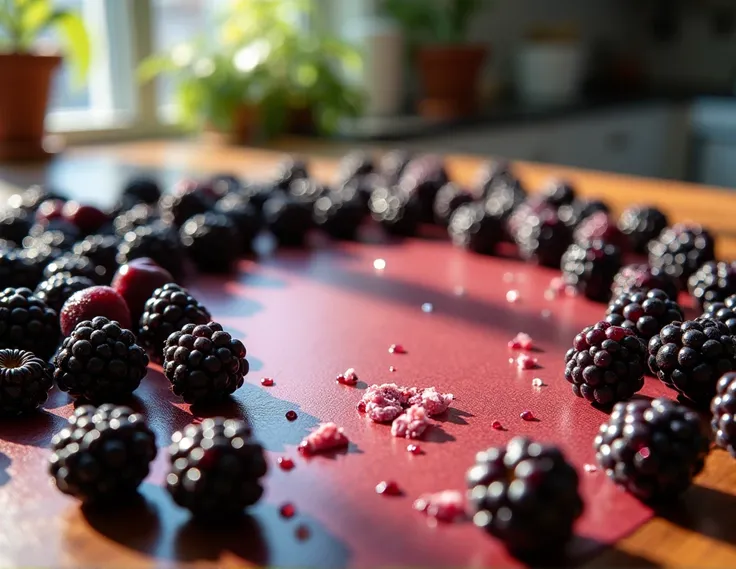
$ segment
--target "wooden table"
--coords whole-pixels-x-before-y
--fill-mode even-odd
[[[721,451],[714,451],[709,458],[705,471],[698,477],[696,486],[685,495],[680,504],[656,517],[588,564],[592,567],[628,566],[723,567],[736,566],[736,462]],[[736,233],[733,226],[736,213],[736,195],[723,190],[675,182],[650,180],[557,167],[518,163],[514,169],[529,188],[537,187],[552,174],[570,179],[582,195],[601,197],[611,204],[615,212],[632,203],[646,203],[659,206],[675,221],[695,220],[704,224],[718,234],[718,256],[725,259],[736,258]],[[159,142],[143,142],[116,146],[71,149],[54,167],[65,173],[63,178],[71,181],[74,171],[79,173],[80,186],[68,189],[98,201],[111,201],[99,192],[120,180],[98,179],[98,184],[82,171],[115,171],[123,177],[130,167],[168,170],[172,172],[233,172],[247,177],[260,178],[268,174],[281,155],[272,151],[199,146],[191,143]],[[100,552],[111,551],[88,542],[95,537],[80,526],[78,519],[71,526],[79,535],[72,535],[70,542],[90,554],[72,557],[76,563],[83,559],[100,567],[107,560],[100,557]],[[480,160],[470,157],[449,157],[448,166],[452,177],[462,183],[471,183]],[[44,169],[0,167],[0,177],[27,182],[43,179]],[[334,159],[316,156],[310,161],[315,176],[329,180],[333,173]],[[145,558],[120,557],[119,562],[145,564]],[[0,508],[21,506],[0,500]],[[3,559],[2,532],[0,528],[0,560]],[[38,547],[43,547],[43,536],[37,536]],[[293,144],[283,148],[290,150],[301,148]]]

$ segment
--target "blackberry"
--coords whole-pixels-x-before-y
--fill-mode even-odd
[[[161,362],[163,358],[164,346],[170,335],[182,329],[186,324],[207,324],[211,319],[209,311],[203,306],[185,289],[173,283],[169,283],[155,290],[145,305],[143,314],[140,320],[139,342],[147,350],[152,360]]]
[[[13,242],[2,239],[0,239],[0,251],[6,251],[16,249],[16,244]]]
[[[663,291],[658,289],[652,289],[648,291],[627,292],[620,295],[608,306],[606,321],[615,326],[620,326],[632,331],[640,338],[646,342],[666,325],[684,320],[684,315],[680,306]]]
[[[67,228],[63,229],[46,229],[42,226],[34,224],[28,236],[23,239],[23,244],[24,248],[34,248],[47,247],[61,251],[69,251],[77,241],[79,235],[78,231]]]
[[[315,224],[333,238],[338,239],[355,239],[358,229],[366,216],[367,208],[361,197],[355,189],[351,192],[349,188],[345,187],[339,192],[333,192],[318,199],[314,204],[313,215]]]
[[[258,234],[261,228],[261,223],[259,211],[250,203],[248,198],[241,194],[236,193],[232,193],[227,195],[217,202],[214,210],[218,213],[227,216],[235,227],[239,235],[241,250],[246,252],[251,250],[253,241]]]
[[[44,403],[53,384],[49,364],[30,352],[10,349],[0,349],[0,416],[16,416],[31,412],[37,409]]]
[[[668,225],[668,220],[665,214],[655,207],[641,206],[632,206],[623,211],[618,221],[618,228],[628,239],[632,248],[635,252],[644,254],[647,253],[647,246],[650,241],[657,238]]]
[[[663,327],[661,331],[650,339],[648,346],[650,370],[668,387],[675,390],[685,399],[700,407],[706,408],[715,394],[717,381],[723,374],[736,369],[736,340],[732,337],[726,325],[721,322],[706,318],[701,318],[695,321],[677,322]]]
[[[448,229],[451,240],[455,245],[477,253],[490,255],[494,253],[497,245],[502,239],[504,227],[501,219],[488,213],[483,202],[461,205],[451,217]]]
[[[611,286],[614,278],[621,266],[621,252],[615,245],[597,242],[585,246],[577,244],[572,244],[562,257],[561,266],[565,283],[572,286],[591,300],[602,302],[608,301],[611,295]]]
[[[670,299],[676,300],[679,293],[679,284],[677,280],[658,269],[654,269],[645,263],[642,264],[632,264],[624,266],[616,275],[612,287],[612,291],[614,298],[622,294],[628,292],[646,291],[654,289],[659,289],[665,292]]]
[[[372,192],[377,188],[382,186],[384,182],[382,178],[377,174],[370,174],[370,175],[355,177],[337,186],[336,191],[339,194],[346,194],[351,200],[353,196],[357,196],[363,204],[367,214],[368,212],[368,206]]]
[[[685,288],[689,277],[700,267],[707,262],[715,260],[715,244],[714,239],[708,231],[699,225],[677,224],[664,230],[657,239],[650,241],[648,246],[649,254],[649,263],[652,267],[663,271],[679,280],[681,287]]]
[[[500,216],[505,222],[505,229],[512,242],[515,242],[515,236],[527,222],[528,218],[533,215],[540,216],[551,216],[556,215],[556,211],[535,196],[524,200],[509,211],[504,208],[500,208],[495,202],[491,196],[486,202],[486,209],[495,216]]]
[[[492,182],[484,194],[487,210],[496,216],[500,217],[505,221],[509,220],[517,208],[525,202],[527,196],[525,191],[518,180],[502,178],[500,180]]]
[[[234,224],[227,216],[212,212],[193,216],[180,229],[180,239],[182,244],[192,260],[199,270],[205,273],[222,273],[232,270],[241,252],[241,239]]]
[[[211,208],[212,204],[203,193],[195,188],[187,190],[177,194],[163,195],[159,203],[161,214],[161,218],[165,223],[179,228],[190,218],[198,214],[205,213]]]
[[[597,462],[612,480],[640,499],[651,502],[669,499],[685,491],[691,484],[694,477],[703,470],[705,458],[709,450],[709,442],[698,413],[664,398],[652,400],[639,400],[615,405],[608,422],[601,425],[594,442]]]
[[[310,178],[303,178],[292,181],[288,189],[288,193],[298,201],[312,206],[317,199],[329,191],[325,186]]]
[[[312,207],[288,195],[283,194],[270,197],[263,205],[263,214],[266,225],[281,246],[296,247],[303,246],[308,232],[312,227]]]
[[[344,156],[339,163],[337,179],[341,181],[346,181],[358,177],[366,176],[375,172],[376,168],[373,158],[368,154],[361,151],[354,151]]]
[[[580,222],[574,231],[573,238],[575,242],[584,245],[596,241],[600,241],[616,245],[620,250],[624,251],[628,250],[629,243],[626,237],[618,228],[614,220],[609,214],[601,212],[596,212]]]
[[[48,307],[45,302],[33,295],[32,291],[27,288],[7,288],[0,292],[0,349],[18,349],[31,352],[44,360],[48,361],[58,346],[60,338],[59,321],[57,313]]]
[[[309,174],[307,165],[305,161],[299,158],[293,157],[288,157],[277,166],[274,186],[283,191],[288,191],[290,185],[294,180],[309,178]]]
[[[476,174],[476,180],[473,186],[476,190],[476,194],[487,198],[499,188],[507,186],[517,186],[521,189],[521,184],[513,174],[509,163],[502,161],[490,161],[482,164]]]
[[[545,210],[538,214],[529,214],[514,236],[520,255],[525,261],[533,261],[543,266],[554,267],[559,267],[563,255],[572,241],[572,237],[570,229],[562,223],[556,213],[551,210]]]
[[[139,227],[153,224],[159,220],[160,216],[156,208],[146,204],[138,204],[128,210],[120,214],[113,220],[113,224],[116,234],[122,239],[128,232],[133,231]]]
[[[52,200],[57,200],[64,201],[67,199],[59,194],[39,185],[33,185],[19,193],[11,195],[7,203],[9,207],[14,208],[23,209],[30,213],[35,212],[43,201]]]
[[[159,185],[154,179],[146,177],[138,177],[128,181],[125,185],[122,191],[122,196],[129,196],[133,198],[139,203],[143,203],[151,205],[155,205],[161,197],[161,189]]]
[[[697,301],[701,308],[710,303],[721,302],[731,295],[736,294],[736,262],[708,262],[699,268],[695,273],[691,275],[688,281],[688,288],[691,296]]]
[[[558,214],[563,223],[572,228],[575,228],[586,219],[592,215],[599,212],[606,213],[610,213],[610,209],[607,204],[599,200],[576,199],[571,204],[563,205],[558,208]]]
[[[392,150],[382,156],[379,165],[378,170],[385,183],[390,186],[397,185],[400,181],[404,171],[412,159],[412,154],[404,150]]]
[[[442,187],[437,193],[434,204],[434,218],[436,223],[440,225],[447,226],[451,216],[458,207],[464,204],[474,201],[473,195],[468,191],[456,184],[451,182]]]
[[[242,343],[223,330],[220,324],[213,322],[204,325],[187,324],[182,329],[171,334],[166,342],[164,352],[164,373],[171,383],[174,393],[183,397],[187,403],[195,403],[215,401],[230,395],[244,384],[244,376],[249,372],[249,362],[245,359],[246,350]]]
[[[646,348],[632,330],[602,321],[586,328],[573,339],[573,347],[565,355],[565,378],[572,386],[573,393],[577,396],[602,406],[609,406],[619,401],[629,399],[644,386],[644,375],[646,368]]]
[[[246,508],[254,504],[261,498],[263,491],[260,480],[267,473],[267,464],[262,446],[253,440],[250,427],[244,421],[219,418],[207,418],[200,424],[191,424],[181,431],[174,433],[169,450],[171,470],[166,479],[167,489],[177,504],[188,509],[197,517],[219,520],[240,516]]]
[[[241,192],[243,187],[243,183],[235,174],[221,173],[214,176],[209,180],[208,184],[211,188],[218,201],[228,195]]]
[[[566,205],[571,205],[574,201],[576,197],[574,188],[568,181],[557,179],[549,179],[541,190],[539,194],[545,203],[556,209]]]
[[[736,373],[731,372],[723,375],[719,380],[717,384],[716,395],[712,400],[710,408],[712,415],[711,425],[715,440],[716,445],[726,450],[736,459]]]
[[[0,239],[11,241],[17,244],[21,243],[23,238],[27,236],[32,224],[26,211],[22,209],[7,209],[5,210],[0,210]]]
[[[87,503],[109,503],[115,501],[123,503],[134,495],[139,486],[149,473],[150,465],[156,455],[155,436],[141,415],[126,407],[106,404],[98,407],[87,405],[78,407],[68,419],[68,425],[52,438],[49,470],[55,484],[60,491]]]
[[[715,302],[706,304],[703,316],[712,319],[717,320],[725,324],[728,328],[731,335],[736,336],[736,295],[731,295],[722,302]]]
[[[65,253],[48,264],[43,271],[43,278],[48,279],[56,274],[65,273],[74,276],[81,276],[86,277],[98,284],[103,284],[105,280],[104,273],[105,269],[96,265],[90,258],[82,255],[70,253]]]
[[[247,199],[249,205],[253,207],[260,217],[262,213],[263,206],[268,199],[277,195],[283,196],[284,192],[272,185],[266,184],[256,184],[250,183],[239,194]]]
[[[476,455],[475,464],[467,471],[466,478],[474,524],[502,541],[510,551],[518,555],[527,556],[562,550],[572,536],[574,522],[582,514],[584,507],[579,491],[579,478],[575,469],[565,458],[562,452],[555,446],[533,442],[523,437],[515,437],[504,447],[493,447]]]
[[[399,184],[412,198],[417,200],[420,212],[420,221],[428,223],[434,223],[434,204],[436,196],[440,188],[450,181],[442,158],[435,155],[424,155],[411,160],[403,172]]]
[[[149,361],[145,351],[137,344],[134,334],[129,330],[122,328],[119,323],[99,315],[91,320],[82,321],[75,326],[70,336],[65,338],[59,351],[55,357],[55,366],[54,379],[61,390],[67,392],[75,399],[82,399],[93,402],[113,402],[127,399],[139,385],[146,373]]]
[[[116,257],[118,264],[123,265],[134,259],[146,257],[152,259],[176,278],[181,277],[184,271],[184,252],[176,232],[164,225],[159,224],[139,227],[134,231],[127,233],[118,248],[118,252]]]
[[[118,267],[116,257],[119,244],[119,239],[111,235],[91,235],[74,245],[72,252],[76,255],[90,259],[94,265],[98,284],[109,284]]]
[[[388,234],[401,236],[412,236],[417,233],[421,217],[421,207],[415,197],[410,195],[397,186],[391,187],[378,187],[372,192],[369,204],[372,218],[380,224]]]
[[[25,255],[23,251],[16,249],[0,249],[0,281],[3,287],[24,287],[33,289],[39,282],[42,279],[43,267],[34,262]]]
[[[96,283],[87,277],[81,276],[73,276],[69,273],[57,273],[38,284],[34,292],[35,296],[46,303],[48,307],[54,310],[58,314],[66,301],[75,293],[81,290],[95,286]]]

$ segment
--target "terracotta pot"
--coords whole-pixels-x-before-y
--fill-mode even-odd
[[[475,114],[478,108],[480,74],[487,52],[487,47],[478,45],[439,45],[437,46],[424,46],[418,52],[418,66],[423,95],[419,105],[419,114],[433,118],[453,118]]]
[[[0,54],[0,85],[4,86],[0,91],[0,159],[30,159],[42,157],[47,154],[43,147],[44,131],[44,123],[53,73],[63,60],[58,56],[22,54]]]
[[[232,126],[230,130],[224,131],[211,124],[207,124],[204,129],[200,134],[202,141],[208,144],[225,145],[246,145],[254,142],[258,135],[260,126],[259,121],[260,114],[257,106],[249,105],[243,105],[235,110]]]

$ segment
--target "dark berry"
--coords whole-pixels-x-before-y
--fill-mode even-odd
[[[625,235],[619,230],[614,219],[609,214],[601,212],[596,212],[580,222],[574,231],[573,238],[575,242],[584,245],[597,241],[614,244],[622,251],[627,251],[629,247],[629,242]]]
[[[624,266],[616,275],[612,287],[612,291],[614,298],[626,292],[646,292],[653,289],[659,289],[665,292],[670,299],[676,300],[679,292],[679,282],[673,277],[658,269],[653,269],[649,265],[645,264],[633,264]]]
[[[127,182],[124,187],[122,192],[123,196],[130,196],[136,199],[138,202],[152,205],[156,205],[161,196],[161,189],[158,183],[153,179],[145,177],[137,177]]]
[[[254,504],[261,498],[263,491],[260,480],[267,473],[267,464],[262,446],[253,440],[250,427],[244,421],[222,418],[207,418],[200,424],[191,424],[181,431],[174,433],[169,450],[171,469],[166,478],[167,489],[177,504],[190,510],[195,516],[206,519],[221,520],[241,515],[246,508]]]
[[[65,220],[64,221],[62,211],[66,200],[55,198],[49,198],[39,204],[34,214],[34,218],[37,223],[42,225],[46,225],[56,220],[61,220],[65,223],[70,223]]]
[[[101,285],[104,281],[104,268],[96,266],[88,257],[72,253],[66,253],[50,262],[45,268],[43,272],[44,279],[48,279],[56,274],[64,273],[74,276],[83,276]]]
[[[332,192],[317,199],[314,205],[313,214],[315,224],[333,238],[338,239],[354,239],[360,226],[365,218],[368,210],[360,194],[354,189],[344,186],[340,192]]]
[[[607,302],[611,295],[611,286],[614,278],[621,266],[621,252],[615,245],[597,242],[585,246],[573,243],[562,257],[561,266],[565,283],[572,286],[589,299],[600,302]]]
[[[138,258],[120,267],[113,278],[111,286],[125,301],[130,311],[132,324],[137,327],[143,312],[145,304],[156,289],[174,281],[172,275],[149,258]]]
[[[434,204],[434,217],[436,223],[445,226],[449,224],[450,217],[459,206],[474,201],[473,194],[456,184],[451,182],[442,187],[437,193]]]
[[[211,319],[209,311],[203,306],[185,289],[173,283],[169,283],[155,290],[145,305],[139,326],[139,336],[140,344],[146,349],[153,360],[158,362],[162,361],[165,343],[172,333],[182,330],[186,324],[207,324]]]
[[[95,268],[95,272],[98,276],[97,280],[98,284],[109,284],[114,274],[118,267],[116,257],[119,245],[119,239],[111,235],[91,235],[74,245],[72,253],[78,256],[87,258],[91,260]]]
[[[82,399],[93,402],[114,402],[127,399],[138,387],[146,373],[149,360],[144,350],[136,344],[136,339],[133,333],[118,323],[102,316],[98,316],[90,320],[79,322],[68,337],[64,339],[61,347],[55,358],[56,369],[54,373],[54,379],[61,390],[67,392],[76,399]]]
[[[41,225],[37,224],[31,227],[29,234],[23,241],[24,248],[39,247],[49,247],[63,251],[69,251],[77,241],[80,235],[75,227],[62,220],[49,226]]]
[[[159,220],[160,216],[156,208],[146,204],[138,204],[126,211],[121,213],[114,219],[113,224],[116,234],[123,239],[128,232],[133,231],[139,227],[153,224]]]
[[[288,157],[279,164],[277,168],[274,184],[279,190],[287,191],[294,180],[309,178],[309,174],[307,164],[301,159],[294,157]]]
[[[150,258],[178,279],[184,272],[184,251],[177,233],[170,228],[161,224],[150,226],[144,226],[126,234],[118,249],[117,262],[121,265],[139,258]]]
[[[696,475],[702,471],[705,458],[709,450],[709,442],[698,414],[667,399],[656,399],[620,403],[614,406],[609,421],[601,426],[594,442],[597,462],[612,480],[639,498],[646,501],[658,501],[674,497],[687,489]]]
[[[249,205],[255,209],[261,220],[263,206],[268,199],[277,195],[283,196],[285,192],[270,184],[260,184],[250,183],[244,187],[240,194],[247,199]]]
[[[512,186],[517,186],[523,190],[518,180],[513,173],[510,164],[504,161],[490,161],[482,163],[475,175],[475,182],[472,187],[474,188],[477,195],[487,198],[501,187]]]
[[[716,262],[712,261],[704,264],[695,273],[691,275],[688,281],[688,288],[691,295],[698,303],[702,307],[710,303],[721,302],[731,295],[736,294],[736,262]]]
[[[38,284],[34,292],[35,296],[43,301],[58,314],[66,302],[72,295],[81,290],[95,286],[95,282],[87,277],[81,276],[74,276],[69,273],[57,273]]]
[[[686,287],[688,278],[700,267],[707,262],[715,259],[715,244],[714,239],[708,231],[699,225],[677,224],[664,230],[657,239],[650,241],[648,246],[649,252],[649,263],[652,267],[660,270],[679,280],[682,288]]]
[[[79,231],[81,235],[89,235],[98,232],[109,220],[107,214],[95,207],[88,205],[84,205],[74,201],[69,201],[64,204],[62,211],[62,215],[64,219],[74,225]]]
[[[571,204],[563,205],[558,208],[558,214],[560,218],[568,227],[575,228],[586,219],[597,212],[610,213],[610,209],[608,205],[600,200],[580,199],[576,199]]]
[[[187,220],[196,215],[207,212],[212,206],[213,202],[195,189],[190,189],[181,193],[164,195],[159,202],[162,220],[169,225],[173,225],[178,228],[182,226]]]
[[[293,181],[288,188],[288,194],[300,202],[311,205],[320,197],[329,191],[327,187],[310,178],[302,178]]]
[[[311,229],[313,223],[312,216],[312,206],[289,195],[281,194],[270,198],[263,204],[263,214],[266,225],[281,246],[298,247],[304,245],[308,231]]]
[[[372,157],[367,153],[360,151],[354,151],[344,156],[339,162],[338,169],[337,179],[341,181],[347,181],[357,177],[366,176],[375,172],[376,166]]]
[[[208,184],[211,188],[214,195],[218,201],[228,195],[241,192],[243,188],[243,182],[239,177],[233,174],[225,173],[220,173],[212,177],[208,182]]]
[[[717,320],[725,324],[728,328],[732,336],[736,336],[736,295],[731,295],[722,302],[707,303],[705,307],[704,317]]]
[[[490,255],[494,253],[497,245],[501,241],[504,229],[502,220],[498,217],[490,214],[486,209],[484,203],[481,202],[461,205],[451,216],[448,232],[452,241],[455,245],[477,253]]]
[[[44,403],[53,384],[51,374],[51,369],[47,362],[36,356],[31,352],[11,349],[0,349],[0,415],[7,417],[25,414],[36,410]]]
[[[527,198],[525,191],[518,180],[514,179],[500,178],[487,187],[485,192],[486,208],[492,215],[499,217],[506,222],[509,220],[519,206],[523,204]]]
[[[232,193],[227,195],[217,202],[214,210],[218,213],[227,216],[236,228],[240,238],[240,247],[243,252],[247,252],[251,250],[253,241],[261,229],[261,222],[259,210],[252,205],[247,197],[242,194],[236,193]]]
[[[736,459],[736,373],[730,372],[722,376],[717,383],[716,394],[711,403],[710,409],[712,413],[711,427],[715,438],[716,445],[726,450]]]
[[[572,536],[574,522],[582,514],[584,507],[579,491],[579,478],[575,469],[565,458],[562,452],[555,446],[533,442],[523,437],[517,437],[508,442],[507,446],[491,448],[476,455],[475,464],[467,471],[466,478],[474,524],[502,541],[511,552],[524,557],[562,550]]]
[[[25,255],[23,251],[16,249],[2,249],[0,252],[0,282],[2,287],[29,288],[34,289],[42,278],[43,270],[43,266],[36,263]]]
[[[668,220],[665,214],[655,207],[647,206],[633,206],[624,210],[618,221],[618,226],[621,231],[629,240],[631,247],[635,252],[644,254],[647,253],[647,248],[649,241],[657,238],[668,225]]]
[[[24,209],[7,209],[5,210],[0,210],[0,239],[10,241],[19,246],[22,242],[23,238],[27,236],[32,224],[29,214]]]
[[[109,503],[114,501],[124,503],[129,500],[149,473],[150,464],[157,454],[154,434],[146,424],[143,417],[126,407],[106,404],[96,408],[90,405],[79,406],[68,420],[68,425],[53,437],[51,442],[50,473],[59,490],[86,503],[97,502]]]
[[[17,349],[31,352],[46,361],[50,359],[59,344],[60,337],[59,330],[59,320],[56,312],[47,306],[45,302],[33,295],[32,291],[27,288],[7,288],[0,292],[0,349]]]
[[[507,211],[499,206],[491,197],[486,201],[486,209],[494,215],[500,215],[506,222],[506,232],[512,242],[516,241],[514,237],[521,229],[527,223],[527,219],[531,216],[552,216],[556,214],[555,210],[538,198],[538,196],[533,196],[513,206],[512,210]]]
[[[411,152],[403,150],[393,150],[383,155],[379,164],[378,170],[385,183],[390,186],[397,185],[401,179],[403,173],[412,158]]]
[[[392,187],[379,187],[374,190],[371,195],[369,206],[373,219],[378,222],[388,234],[401,236],[412,236],[416,234],[421,218],[421,208],[417,199],[397,186]]]
[[[43,186],[37,185],[33,185],[19,193],[11,195],[8,199],[8,206],[14,209],[23,209],[30,213],[36,212],[41,203],[47,200],[58,200],[63,202],[67,199]]]
[[[670,324],[676,321],[680,322],[684,320],[684,315],[680,306],[663,291],[658,289],[653,289],[646,292],[640,291],[623,293],[614,299],[607,309],[606,321],[613,325],[623,327],[632,331],[640,338],[646,342],[666,325]]]
[[[644,386],[644,375],[646,368],[646,347],[633,331],[603,321],[586,328],[574,338],[573,346],[565,356],[566,367],[565,378],[570,383],[574,394],[596,404],[607,407],[617,402],[629,399]]]
[[[194,216],[185,222],[180,231],[180,241],[191,259],[200,271],[207,273],[221,273],[231,271],[235,265],[241,252],[241,239],[233,222],[225,215],[212,212]]]
[[[567,181],[559,179],[549,179],[541,190],[539,194],[545,203],[556,209],[562,206],[572,204],[576,197],[574,187]]]
[[[736,369],[736,342],[724,323],[706,318],[695,321],[677,322],[663,327],[661,331],[650,339],[648,346],[650,370],[667,386],[677,391],[682,397],[703,408],[707,407],[715,394],[717,381],[724,374]]]
[[[123,328],[131,329],[131,321],[129,309],[124,299],[113,288],[106,286],[94,286],[74,293],[63,306],[60,313],[61,332],[65,337],[69,336],[80,322],[92,320],[98,316],[119,322]]]
[[[412,159],[403,171],[399,184],[403,190],[408,192],[411,198],[417,201],[420,212],[420,221],[430,223],[434,222],[434,204],[436,195],[440,188],[449,182],[443,159],[435,155],[424,155]]]
[[[533,213],[525,217],[525,221],[517,230],[514,236],[520,255],[524,260],[536,262],[541,265],[556,268],[560,266],[561,259],[572,240],[571,230],[561,222],[555,211],[551,210],[544,210],[539,213]]]

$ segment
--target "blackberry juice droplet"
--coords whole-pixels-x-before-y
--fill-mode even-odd
[[[294,462],[291,458],[287,457],[280,457],[276,460],[281,470],[288,471],[292,470],[295,466]]]
[[[296,514],[296,510],[293,504],[287,503],[280,507],[279,512],[282,517],[288,519],[292,518]]]
[[[296,412],[292,410],[289,410],[285,415],[286,419],[290,421],[293,421],[297,419],[299,417],[298,416]]]

